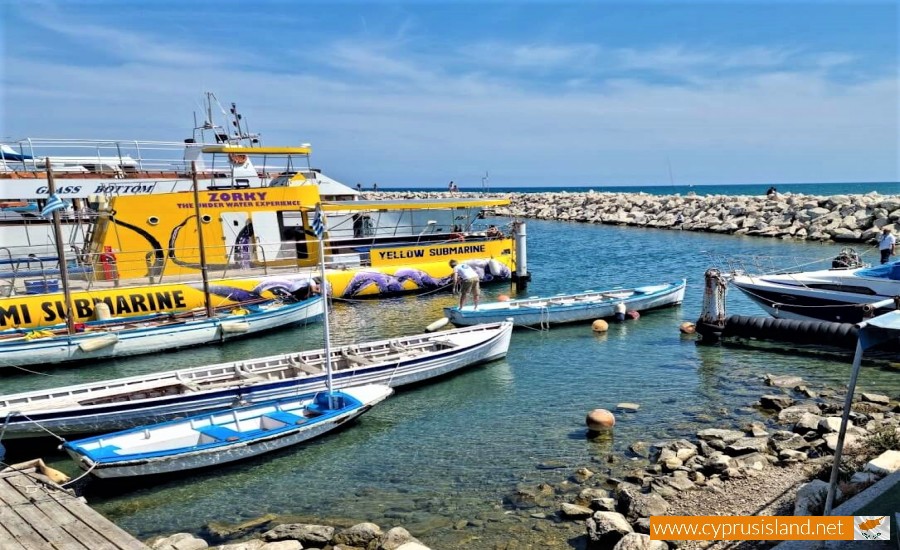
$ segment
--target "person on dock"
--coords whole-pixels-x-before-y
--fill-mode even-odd
[[[472,267],[465,263],[459,263],[455,260],[450,260],[449,264],[453,271],[453,287],[455,291],[459,287],[460,296],[459,309],[463,308],[466,300],[466,296],[470,294],[473,300],[474,309],[477,309],[480,295],[480,279],[478,273]]]
[[[358,182],[356,185],[356,187],[357,191],[361,193],[362,191],[362,187],[361,183]]]
[[[373,192],[377,192],[378,190],[378,186],[377,182],[375,183],[373,183]]]
[[[884,264],[889,261],[891,255],[894,255],[896,243],[896,238],[892,233],[891,229],[887,227],[883,227],[882,234],[879,239],[879,247],[881,258],[879,263]]]

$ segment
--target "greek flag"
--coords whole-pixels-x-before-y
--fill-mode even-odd
[[[58,210],[65,209],[67,205],[56,194],[52,194],[41,211],[41,217],[49,218],[52,214],[54,212]]]
[[[321,239],[323,235],[325,227],[324,226],[324,220],[321,209],[320,204],[317,204],[314,217],[311,226],[312,229],[317,238],[317,239]]]

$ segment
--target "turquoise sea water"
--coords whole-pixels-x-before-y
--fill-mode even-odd
[[[850,356],[795,354],[778,345],[769,351],[728,346],[700,347],[678,332],[679,322],[698,318],[703,294],[702,275],[715,257],[772,258],[777,265],[795,265],[836,256],[839,245],[588,224],[528,221],[529,260],[534,279],[527,293],[537,295],[689,279],[684,306],[647,313],[636,321],[612,325],[608,334],[592,334],[589,324],[540,331],[515,331],[508,358],[434,383],[398,393],[346,430],[301,447],[218,469],[142,485],[94,484],[87,487],[88,502],[137,537],[183,531],[200,533],[209,521],[235,523],[270,513],[318,522],[372,521],[386,528],[402,524],[433,548],[494,548],[495,542],[538,538],[532,548],[573,548],[583,526],[530,517],[536,510],[513,510],[503,502],[518,484],[546,481],[557,486],[579,467],[616,475],[627,469],[626,449],[632,442],[692,436],[699,428],[768,420],[751,406],[766,389],[761,380],[765,373],[798,374],[815,385],[839,386],[847,382]],[[11,375],[1,381],[8,392],[263,355],[321,346],[322,326],[312,326],[214,347],[49,372],[49,376]],[[336,304],[332,325],[336,344],[420,332],[456,299],[448,293],[386,300]],[[613,408],[620,401],[638,402],[642,408],[635,414],[619,414],[613,438],[586,439],[583,418],[593,407]],[[862,372],[860,387],[900,395],[900,370],[871,365]],[[736,291],[729,294],[729,313],[760,314],[755,306]],[[53,464],[74,473],[73,465],[59,455],[47,455]],[[486,300],[511,291],[508,286],[485,288]],[[559,462],[560,469],[540,469],[546,462]],[[556,509],[538,510],[552,516]]]

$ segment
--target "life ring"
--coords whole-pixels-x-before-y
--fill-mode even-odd
[[[230,153],[228,157],[231,163],[235,165],[242,165],[246,163],[248,157],[244,154]]]

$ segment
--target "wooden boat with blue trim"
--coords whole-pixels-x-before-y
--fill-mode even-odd
[[[465,326],[494,322],[505,319],[511,319],[516,326],[538,326],[583,321],[615,316],[617,307],[640,312],[651,309],[677,305],[683,302],[686,284],[686,280],[665,284],[645,286],[628,289],[614,289],[603,291],[590,291],[574,294],[563,294],[550,297],[538,297],[480,304],[476,309],[473,305],[444,308],[445,316],[456,326]]]
[[[186,418],[65,443],[61,446],[83,469],[100,478],[119,478],[178,472],[223,464],[257,456],[300,443],[322,435],[347,424],[390,396],[394,391],[386,385],[365,385],[332,392],[321,392],[239,407],[217,413],[190,416]]]
[[[325,353],[320,349],[203,366],[0,396],[0,425],[5,426],[4,440],[47,435],[44,428],[62,436],[113,431],[171,419],[180,416],[229,408],[236,401],[260,401],[282,398],[325,389],[327,379]],[[385,384],[396,387],[422,382],[505,357],[509,347],[513,324],[505,322],[395,338],[332,348],[330,356],[335,389],[364,384]]]
[[[69,333],[64,325],[33,330],[12,330],[0,332],[0,368],[58,364],[145,354],[215,343],[294,325],[320,320],[323,313],[323,299],[318,295],[303,300],[289,303],[270,301],[234,308],[213,317],[208,317],[205,311],[166,315],[156,315],[133,319],[85,323],[81,332]]]

